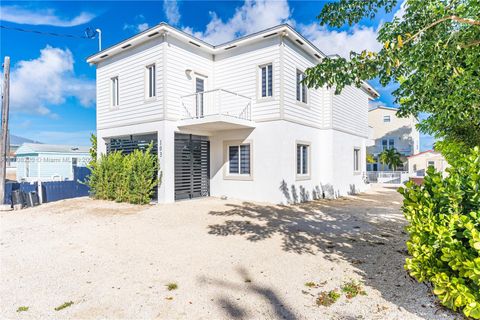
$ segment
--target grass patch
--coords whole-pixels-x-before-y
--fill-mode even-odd
[[[309,288],[315,288],[317,286],[315,282],[313,282],[309,281],[311,282],[306,282],[304,285]]]
[[[54,309],[55,311],[59,311],[68,307],[69,307],[75,303],[72,301],[68,301],[70,302],[66,302],[59,306]]]
[[[168,291],[172,291],[178,289],[178,285],[175,283],[168,283],[166,286]]]
[[[329,291],[321,291],[316,300],[317,307],[318,306],[323,306],[327,307],[332,305],[333,304],[339,299],[341,295],[336,291],[338,290],[333,290]]]
[[[16,312],[25,312],[29,310],[29,307],[27,306],[22,306],[18,307],[18,308]]]
[[[341,289],[344,294],[345,292],[346,297],[349,299],[353,298],[359,295],[367,295],[367,294],[363,288],[362,284],[353,280],[350,281],[345,283],[341,286]]]

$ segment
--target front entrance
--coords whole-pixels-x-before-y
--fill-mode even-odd
[[[175,133],[175,200],[189,199],[199,197],[209,196],[210,192],[209,188],[210,170],[210,159],[209,161],[210,147],[208,137]]]

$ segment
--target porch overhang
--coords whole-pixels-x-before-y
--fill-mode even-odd
[[[177,123],[177,127],[180,129],[196,130],[213,132],[218,131],[240,129],[252,129],[256,127],[254,121],[244,119],[230,116],[226,115],[209,115],[203,117],[187,119],[179,120]]]

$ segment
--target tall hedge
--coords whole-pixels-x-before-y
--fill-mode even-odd
[[[430,168],[424,182],[423,186],[417,186],[412,183],[408,183],[405,188],[398,190],[404,195],[403,209],[405,216],[409,223],[407,230],[410,237],[407,243],[408,251],[411,257],[406,260],[405,269],[420,282],[429,282],[433,284],[434,294],[438,296],[442,304],[454,310],[461,309],[466,316],[476,319],[480,319],[480,150],[477,146],[466,155],[458,157],[457,161],[448,169],[448,176],[444,179],[441,174]]]
[[[152,144],[145,151],[137,150],[125,156],[120,152],[112,152],[107,155],[103,154],[95,161],[90,164],[91,174],[87,183],[90,188],[92,196],[97,199],[114,200],[120,202],[127,202],[137,204],[148,204],[151,200],[156,188],[160,182],[157,156],[151,153]]]

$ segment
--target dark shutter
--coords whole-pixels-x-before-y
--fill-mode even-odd
[[[268,70],[268,96],[273,96],[272,91],[272,73],[273,73],[272,69],[272,65],[269,65],[267,66]]]
[[[209,142],[207,137],[183,134],[175,134],[175,199],[178,200],[205,196],[209,196],[209,183],[210,179],[209,162]]]

